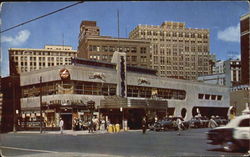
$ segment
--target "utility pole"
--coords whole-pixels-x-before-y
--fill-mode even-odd
[[[16,103],[14,102],[16,102],[15,98],[16,100],[15,96],[16,98],[15,93],[15,79],[14,81],[15,76],[12,75],[11,77],[12,79],[12,86],[13,100],[13,132],[16,132]]]
[[[42,133],[42,76],[40,76],[40,133]]]

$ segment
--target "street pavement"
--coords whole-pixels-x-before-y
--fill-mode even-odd
[[[224,152],[220,147],[207,144],[206,137],[206,133],[209,129],[189,129],[191,130],[182,131],[180,137],[176,131],[170,131],[160,132],[148,131],[143,135],[141,130],[124,131],[117,133],[98,132],[90,133],[87,131],[77,131],[67,130],[61,135],[59,131],[47,132],[40,134],[40,132],[19,132],[15,133],[1,134],[1,148],[3,156],[37,157],[60,157],[102,157],[115,156],[119,157],[126,156],[146,156],[144,157],[151,156],[241,156],[245,154],[245,152],[231,152],[233,153]]]

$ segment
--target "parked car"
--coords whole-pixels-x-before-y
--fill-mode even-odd
[[[209,119],[206,117],[200,116],[198,117],[194,117],[190,119],[192,120],[189,120],[190,126],[192,128],[201,128],[208,127]]]
[[[160,131],[170,129],[173,127],[173,123],[172,122],[169,118],[166,118],[157,122],[153,125],[153,130],[156,131]]]
[[[207,136],[208,143],[214,145],[222,145],[223,149],[226,151],[232,151],[241,150],[239,149],[247,150],[249,149],[250,139],[250,116],[249,114],[247,115],[242,115],[237,117],[229,122],[227,125],[220,127],[215,128],[208,131]]]
[[[220,126],[222,125],[226,125],[228,122],[228,120],[226,118],[218,116],[217,115],[214,119],[216,123]]]
[[[193,128],[200,128],[202,124],[201,119],[197,117],[193,117],[193,118],[190,119],[192,120],[189,120],[190,127]]]
[[[172,129],[176,130],[178,129],[177,122],[176,124],[177,119],[181,119],[183,123],[183,129],[188,129],[189,127],[189,121],[184,121],[183,118],[179,117],[169,117],[164,119],[160,121],[159,121],[154,124],[154,128],[153,130],[157,131],[168,130]]]
[[[206,117],[200,117],[201,125],[201,127],[205,128],[208,127],[209,119]]]

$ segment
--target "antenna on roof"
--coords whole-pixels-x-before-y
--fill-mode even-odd
[[[119,23],[119,8],[117,11],[117,17],[118,31],[118,52],[120,49],[119,45],[120,46],[119,40],[120,36],[120,30],[119,26],[120,28]]]
[[[64,33],[62,33],[62,41],[63,51],[64,49]]]

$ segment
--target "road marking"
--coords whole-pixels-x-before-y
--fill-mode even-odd
[[[53,151],[42,150],[34,149],[30,149],[22,148],[12,147],[0,146],[0,148],[11,149],[17,150],[28,151],[38,152],[47,153],[57,153],[59,152]]]

